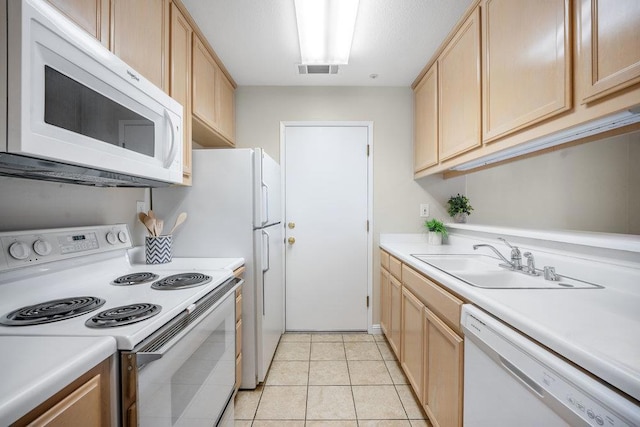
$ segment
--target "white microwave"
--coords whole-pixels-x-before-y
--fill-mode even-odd
[[[0,40],[0,175],[102,186],[158,187],[182,182],[182,106],[122,61],[43,0],[0,0],[0,34],[7,34],[6,42]]]

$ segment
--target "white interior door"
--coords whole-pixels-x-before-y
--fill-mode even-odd
[[[351,126],[295,126],[284,127],[285,220],[286,240],[286,330],[328,331],[337,330],[367,330],[368,252],[368,155],[369,127],[365,125]]]

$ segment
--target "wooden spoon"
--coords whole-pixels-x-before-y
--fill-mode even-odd
[[[144,224],[150,235],[153,235],[153,230],[150,228],[151,220],[144,212],[139,212],[138,217],[140,221]]]
[[[149,217],[147,217],[144,223],[147,228],[149,231],[151,236],[157,237],[156,230],[156,219]]]
[[[187,213],[185,212],[181,212],[176,219],[175,223],[173,227],[169,233],[170,235],[185,221],[187,217]]]
[[[162,219],[156,219],[156,236],[161,236],[162,234],[162,233],[164,222]]]

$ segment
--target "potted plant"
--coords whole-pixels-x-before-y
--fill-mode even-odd
[[[443,236],[446,237],[447,236],[447,232],[446,228],[442,222],[434,218],[434,219],[425,222],[425,227],[429,230],[428,237],[428,243],[431,245],[441,245],[442,243]]]
[[[449,215],[453,218],[455,223],[465,223],[468,216],[474,208],[470,204],[469,199],[465,196],[458,193],[456,196],[452,196],[448,201],[448,211]]]

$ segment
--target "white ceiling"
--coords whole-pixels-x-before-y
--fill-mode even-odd
[[[190,13],[238,85],[242,86],[261,85],[344,86],[409,86],[462,15],[472,0],[360,0],[359,8],[349,64],[340,66],[338,75],[298,75],[297,69],[300,59],[293,0],[183,0]],[[377,74],[379,78],[371,79],[370,74]]]

